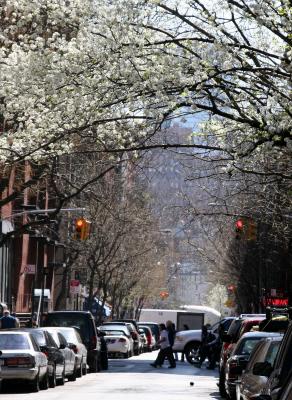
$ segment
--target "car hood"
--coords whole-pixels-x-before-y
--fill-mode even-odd
[[[183,336],[187,337],[190,336],[190,337],[196,335],[201,335],[202,333],[202,331],[200,330],[186,330],[184,331],[180,331],[176,333],[176,336]]]

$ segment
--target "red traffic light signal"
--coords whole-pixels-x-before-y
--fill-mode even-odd
[[[242,219],[240,219],[236,221],[236,230],[238,231],[242,231],[244,227],[244,223]]]
[[[235,238],[240,240],[243,235],[245,226],[244,223],[243,219],[238,219],[235,223],[235,230],[236,234]]]

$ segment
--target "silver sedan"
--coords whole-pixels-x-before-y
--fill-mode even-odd
[[[19,381],[27,382],[30,384],[32,391],[36,392],[40,389],[48,389],[48,363],[46,355],[41,352],[38,345],[31,334],[27,332],[3,331],[0,334],[0,380]]]

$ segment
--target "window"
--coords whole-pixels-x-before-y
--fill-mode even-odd
[[[32,333],[32,335],[34,339],[38,344],[40,346],[45,346],[46,344],[46,340],[43,332],[42,331],[34,330]]]
[[[30,345],[28,339],[26,335],[9,333],[3,333],[5,334],[0,334],[0,349],[3,350],[21,350],[23,349],[28,350],[30,349]]]
[[[35,351],[39,352],[40,350],[39,346],[35,339],[33,335],[30,336],[33,347]]]
[[[272,367],[273,365],[275,360],[280,344],[280,342],[271,342],[271,344],[266,355],[265,361],[269,362]]]
[[[250,355],[253,349],[261,338],[262,337],[256,337],[252,338],[247,338],[241,341],[236,351],[235,352],[236,355]]]

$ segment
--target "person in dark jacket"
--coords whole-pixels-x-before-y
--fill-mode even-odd
[[[200,368],[205,360],[206,358],[211,359],[212,359],[212,347],[211,342],[212,344],[215,340],[216,342],[216,337],[213,333],[208,330],[208,326],[204,325],[202,329],[202,333],[200,351],[200,360],[198,365],[196,365]]]
[[[171,349],[171,355],[170,353],[171,361],[171,365],[176,365],[176,361],[174,357],[173,351],[172,347],[173,348],[176,332],[175,325],[171,320],[167,320],[169,321],[166,321],[166,327],[168,332],[168,336]]]
[[[3,317],[0,318],[0,328],[2,329],[6,329],[15,328],[19,327],[18,320],[14,316],[10,315],[10,311],[7,309],[3,311],[5,312],[4,313]]]

